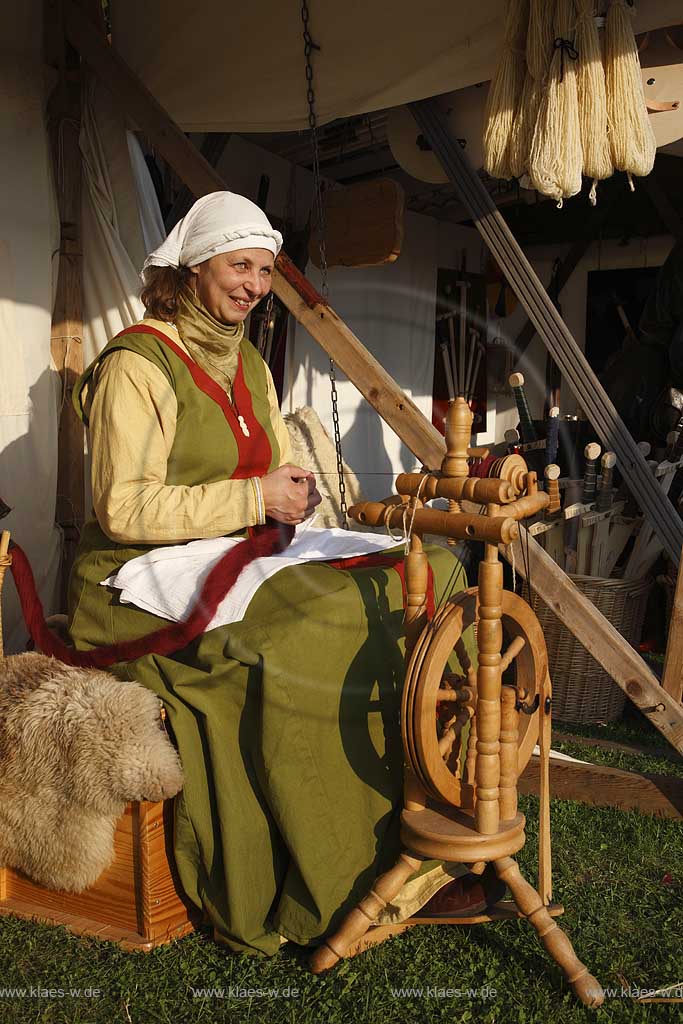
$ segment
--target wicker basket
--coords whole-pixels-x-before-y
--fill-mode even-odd
[[[623,710],[626,697],[621,689],[534,592],[530,602],[542,626],[546,639],[553,690],[553,716],[556,720],[577,723],[603,723],[617,721]],[[634,647],[640,642],[647,601],[653,582],[649,576],[640,580],[606,579],[588,576],[570,576],[576,586]],[[526,585],[524,597],[529,600]]]

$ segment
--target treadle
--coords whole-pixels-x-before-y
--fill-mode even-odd
[[[380,944],[387,939],[401,934],[413,927],[427,925],[472,925],[488,923],[494,921],[525,917],[512,900],[504,900],[494,906],[487,912],[465,917],[448,917],[444,918],[414,917],[400,923],[374,926],[359,940],[350,946],[344,957],[358,955],[374,945]],[[564,915],[564,905],[557,903],[551,903],[546,907],[551,918]]]
[[[164,803],[130,803],[117,824],[114,840],[114,861],[92,887],[82,893],[67,893],[47,889],[10,868],[0,868],[0,915],[14,915],[22,918],[65,927],[71,932],[118,943],[125,950],[146,952],[195,930],[201,913],[187,900],[177,879],[168,839],[172,833],[172,800]]]
[[[524,828],[525,818],[520,812],[511,820],[501,822],[498,831],[490,836],[477,833],[472,815],[446,804],[414,811],[404,810],[401,815],[401,842],[411,851],[427,858],[462,863],[471,863],[495,860],[504,856],[512,856],[523,847],[525,840]]]

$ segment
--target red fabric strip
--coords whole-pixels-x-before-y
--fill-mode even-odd
[[[249,439],[245,439],[240,427],[237,431],[238,448],[240,440],[246,441],[249,448],[249,460],[245,462],[240,456],[240,464],[237,471],[233,473],[231,477],[244,479],[255,476],[262,476],[266,474],[270,466],[272,455],[272,450],[267,434],[255,416],[253,410],[252,397],[244,378],[241,352],[238,357],[238,368],[233,387],[235,406],[247,424],[251,435]]]
[[[193,609],[184,621],[170,624],[137,639],[100,647],[88,652],[78,651],[66,645],[46,624],[43,609],[30,565],[23,549],[13,541],[10,546],[12,557],[11,570],[19,597],[24,619],[34,645],[44,653],[70,665],[87,668],[107,668],[114,664],[131,661],[150,653],[169,655],[184,648],[206,630],[220,603],[234,584],[243,569],[255,559],[279,553],[287,548],[294,534],[294,527],[271,523],[263,527],[255,527],[248,538],[225,554],[209,573]],[[406,603],[405,563],[403,557],[393,557],[379,553],[329,562],[330,567],[345,570],[353,568],[392,568],[398,573],[402,584],[404,608]],[[432,618],[435,612],[433,571],[429,564],[426,605],[428,618]]]
[[[234,584],[243,568],[256,558],[269,556],[283,551],[289,544],[294,534],[294,527],[278,524],[254,528],[254,534],[225,554],[208,574],[196,603],[186,620],[170,624],[137,639],[100,647],[88,652],[78,651],[65,645],[47,626],[31,568],[23,549],[12,541],[10,548],[12,556],[11,570],[19,596],[24,619],[34,644],[44,653],[71,665],[90,668],[105,668],[117,663],[131,661],[150,653],[168,655],[184,648],[206,630],[219,604]]]
[[[404,608],[406,607],[407,595],[405,576],[405,562],[403,556],[393,556],[380,553],[375,554],[361,555],[324,563],[335,569],[348,570],[355,568],[392,568],[398,573],[402,584]],[[426,600],[427,615],[430,620],[435,614],[434,584],[433,570],[428,562],[428,582]]]

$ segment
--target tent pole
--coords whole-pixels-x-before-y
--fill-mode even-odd
[[[60,223],[59,269],[51,330],[51,354],[61,380],[63,398],[59,412],[57,496],[55,518],[63,533],[63,546],[60,579],[61,607],[66,607],[66,594],[69,575],[84,518],[84,429],[70,402],[73,385],[83,370],[82,273],[81,230],[81,156],[79,148],[80,108],[80,80],[78,54],[69,46],[64,37],[62,24],[53,18],[54,6],[46,2],[46,38],[53,51],[46,54],[47,62],[58,65],[60,77],[48,103],[48,126],[53,156]]]
[[[274,292],[328,354],[413,453],[428,469],[439,469],[446,450],[443,438],[288,258],[282,254],[278,258],[273,284]],[[522,528],[525,553],[532,555],[532,585],[542,598],[556,609],[556,614],[678,751],[683,753],[683,711],[661,687],[641,658],[530,536]],[[90,23],[73,0],[65,0],[64,5],[68,38],[96,74],[106,83],[126,114],[132,118],[196,197],[227,186],[123,61]],[[517,557],[518,572],[523,558]]]

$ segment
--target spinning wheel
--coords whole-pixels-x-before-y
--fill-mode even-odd
[[[376,879],[372,889],[310,959],[315,973],[332,967],[364,934],[426,858],[465,864],[479,874],[489,862],[513,894],[513,913],[526,917],[584,1004],[598,1007],[605,996],[550,914],[550,847],[548,777],[551,693],[543,632],[535,615],[521,598],[504,590],[498,547],[519,537],[518,521],[549,505],[550,495],[538,491],[537,478],[519,455],[487,461],[470,477],[469,456],[485,460],[488,452],[467,449],[473,415],[462,397],[451,403],[446,424],[447,453],[439,474],[401,474],[397,480],[398,500],[354,506],[348,513],[359,522],[400,527],[409,515],[409,549],[405,563],[407,668],[402,704],[402,731],[406,771],[400,835],[404,848],[394,866]],[[479,565],[478,586],[450,599],[428,623],[426,608],[428,565],[422,546],[423,534],[484,541],[484,557]],[[539,894],[523,877],[513,856],[525,845],[524,818],[517,808],[517,779],[527,764],[539,733],[544,777],[539,829]],[[476,625],[477,668],[466,647],[465,634]],[[422,507],[435,496],[449,500],[449,512]],[[460,502],[469,499],[485,508],[487,514],[463,513]]]
[[[417,642],[407,668],[401,715],[403,742],[407,761],[428,796],[462,808],[474,808],[474,763],[476,756],[476,673],[462,636],[477,622],[477,588],[472,588],[451,599],[425,628]],[[502,653],[503,698],[514,703],[520,714],[517,741],[517,775],[521,774],[529,761],[539,733],[539,700],[547,668],[542,630],[536,617],[526,603],[515,594],[504,591],[502,605],[503,632],[507,644]],[[450,670],[449,663],[455,659],[462,674]],[[470,724],[466,748],[462,741]]]

